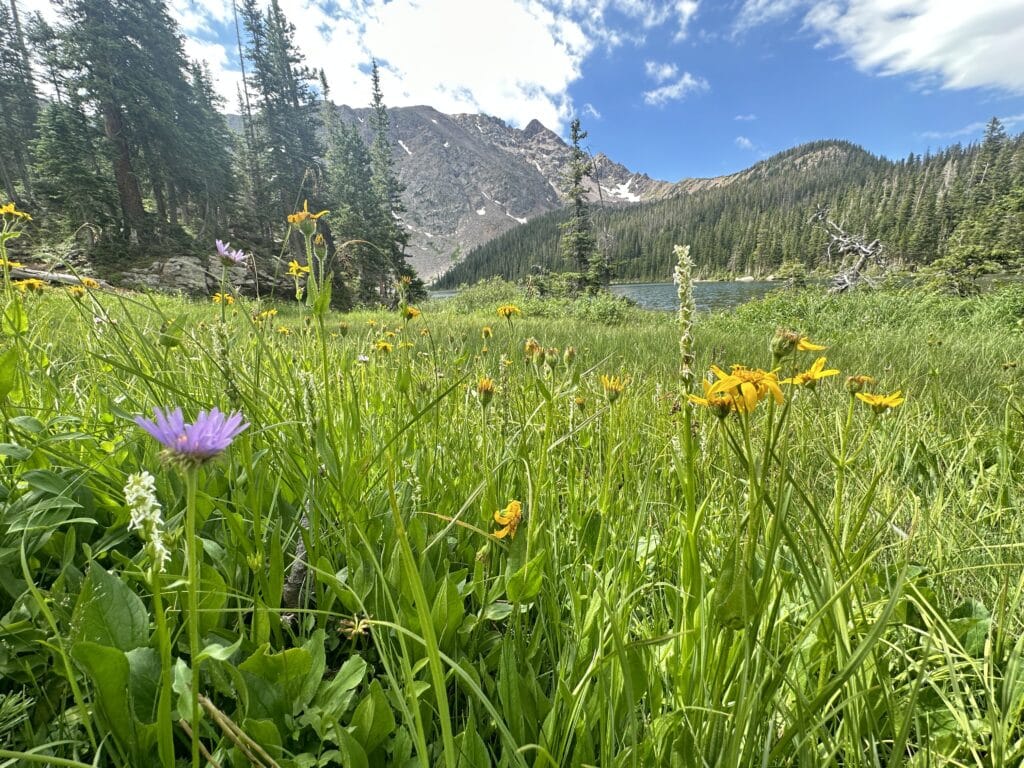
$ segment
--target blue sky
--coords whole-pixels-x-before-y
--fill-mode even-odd
[[[1024,130],[1024,0],[277,0],[297,27],[297,38],[310,65],[326,69],[335,102],[364,107],[370,94],[366,72],[371,56],[381,61],[384,95],[389,105],[429,104],[444,112],[485,112],[522,127],[534,117],[563,135],[573,114],[589,132],[588,146],[635,170],[667,180],[729,173],[801,142],[824,138],[847,139],[892,159],[979,138],[989,117],[1000,116],[1012,133]],[[239,74],[233,37],[232,0],[168,0],[181,26],[189,55],[206,61],[233,110]],[[50,0],[17,0],[24,11],[39,10],[57,22]]]

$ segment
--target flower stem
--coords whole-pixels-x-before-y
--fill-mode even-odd
[[[198,604],[198,591],[200,584],[198,549],[200,545],[196,533],[196,503],[198,480],[198,470],[190,469],[185,472],[186,488],[186,513],[185,542],[187,561],[188,626],[191,674],[191,693],[192,713],[191,720],[192,750],[192,768],[200,768],[199,720],[200,716],[199,689],[200,680],[198,659],[200,651]]]
[[[157,722],[158,730],[158,751],[162,768],[174,768],[173,722],[171,715],[172,680],[172,668],[170,639],[161,595],[160,574],[154,566],[150,568],[150,585],[152,593],[156,627],[156,635],[161,667],[161,681],[159,697]]]

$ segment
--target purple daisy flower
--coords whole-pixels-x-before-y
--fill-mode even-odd
[[[200,464],[217,456],[229,446],[235,437],[249,426],[239,411],[228,416],[215,407],[209,411],[200,411],[194,423],[185,424],[181,407],[166,411],[156,407],[153,420],[139,416],[134,419],[135,423],[162,444],[170,456],[194,464]]]
[[[227,266],[235,266],[245,264],[247,256],[243,250],[231,250],[230,243],[226,243],[218,239],[216,243],[217,252],[223,264]]]

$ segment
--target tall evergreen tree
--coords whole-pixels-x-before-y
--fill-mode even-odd
[[[28,148],[33,138],[38,110],[38,96],[22,28],[16,6],[13,2],[9,5],[0,5],[0,181],[8,198],[20,202],[23,197],[32,197],[32,184],[29,172],[30,160]]]
[[[571,156],[565,173],[565,193],[569,206],[568,218],[560,225],[561,233],[559,247],[565,263],[574,267],[580,274],[583,286],[590,289],[607,282],[609,276],[604,268],[598,266],[596,238],[594,234],[584,180],[592,174],[593,166],[590,157],[581,146],[588,132],[581,130],[579,118],[573,118],[570,127]]]

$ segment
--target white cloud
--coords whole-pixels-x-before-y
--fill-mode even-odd
[[[678,68],[676,64],[672,63],[660,63],[652,61],[645,61],[645,71],[648,77],[652,79],[657,83],[662,83],[678,76]]]
[[[369,103],[370,90],[367,68],[372,57],[379,59],[385,100],[391,107],[426,103],[446,112],[486,112],[521,126],[535,118],[556,131],[562,131],[574,109],[568,90],[581,77],[583,62],[598,48],[641,43],[647,30],[671,25],[677,40],[685,36],[699,10],[700,0],[406,0],[278,0],[283,11],[296,28],[296,41],[309,67],[325,70],[334,101],[358,107]],[[187,55],[207,61],[215,86],[230,110],[235,110],[240,79],[231,0],[168,0],[170,12],[185,34]],[[687,74],[677,80],[677,69],[651,97],[659,104],[707,84]],[[25,11],[40,10],[51,20],[57,20],[51,0],[19,0]],[[268,7],[270,0],[259,0],[261,7]]]
[[[1024,94],[1024,4],[1019,0],[822,0],[746,0],[735,23],[738,31],[803,10],[803,27],[817,35],[820,45],[837,45],[861,70],[886,75],[915,75],[929,78],[950,89],[991,88]]]
[[[734,121],[747,122],[754,121],[757,119],[757,115],[752,113],[747,114],[739,114],[734,117]]]
[[[750,139],[742,135],[735,138],[735,142],[736,146],[744,150],[751,151],[755,150],[755,145]]]
[[[643,93],[643,98],[645,103],[652,106],[661,106],[670,101],[680,100],[693,91],[707,91],[710,86],[704,78],[695,77],[688,72],[684,72],[682,76],[676,81]]]
[[[582,110],[585,115],[592,118],[596,120],[601,120],[602,115],[593,104],[589,103],[585,103]]]
[[[948,139],[964,137],[977,137],[983,133],[988,123],[987,121],[978,121],[959,128],[945,131],[925,131],[920,134],[921,138],[934,139]],[[998,118],[1002,124],[1004,128],[1011,129],[1024,124],[1024,114],[1017,114]]]

